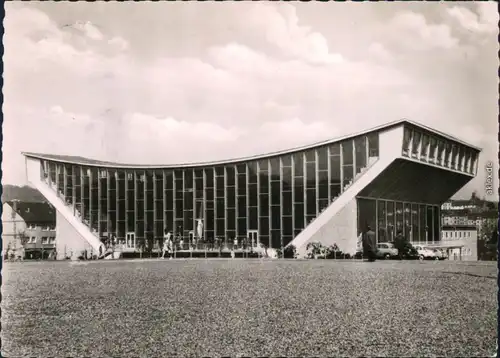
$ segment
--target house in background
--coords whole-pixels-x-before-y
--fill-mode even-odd
[[[9,251],[16,256],[22,256],[28,259],[33,258],[48,257],[54,252],[56,241],[56,212],[53,206],[45,202],[25,202],[14,200],[3,203],[2,221],[3,225],[2,239],[3,241],[3,255]]]
[[[442,226],[442,248],[446,250],[449,260],[476,261],[478,260],[478,231],[476,226],[462,225],[457,225],[453,226]]]

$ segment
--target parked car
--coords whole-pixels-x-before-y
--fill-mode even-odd
[[[415,246],[414,246],[418,253],[420,259],[423,260],[427,259],[428,260],[438,260],[439,258],[440,257],[436,256],[435,252],[432,250],[419,245]]]
[[[378,251],[377,252],[377,257],[385,259],[389,259],[398,257],[399,252],[397,251],[399,250],[394,247],[394,244],[390,243],[381,243],[377,244],[377,246]]]
[[[436,256],[439,260],[444,260],[448,258],[446,252],[440,249],[435,249],[433,250]]]

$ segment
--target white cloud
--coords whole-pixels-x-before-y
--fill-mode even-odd
[[[462,6],[454,6],[447,9],[447,13],[459,23],[465,30],[477,33],[496,33],[498,30],[498,12],[496,2],[477,2],[477,14],[470,10]]]
[[[263,31],[267,41],[282,50],[285,54],[299,58],[315,64],[329,64],[342,62],[343,58],[340,54],[331,52],[326,39],[321,33],[312,31],[309,27],[299,25],[299,21],[297,15],[295,6],[281,3],[277,5],[262,4],[260,3],[254,5],[246,16],[253,31]]]
[[[331,65],[336,55],[328,45],[333,42],[324,28],[319,32],[299,22],[299,15],[292,5],[251,4],[251,11],[236,14],[239,23],[234,36],[225,30],[218,41],[202,43],[203,36],[197,35],[198,42],[181,39],[190,46],[173,46],[170,39],[171,53],[167,56],[142,52],[139,56],[125,19],[121,29],[89,16],[89,26],[82,22],[82,31],[58,26],[46,15],[38,10],[7,6],[5,45],[4,122],[4,182],[17,183],[24,181],[20,151],[29,151],[81,155],[113,161],[129,162],[170,163],[228,158],[277,150],[311,143],[406,117],[454,134],[467,125],[481,121],[484,131],[475,132],[473,139],[493,149],[497,145],[490,140],[495,115],[487,107],[496,108],[496,96],[488,104],[483,94],[488,88],[475,74],[487,77],[482,67],[473,66],[459,57],[448,63],[439,55],[454,56],[458,40],[451,36],[446,26],[431,24],[420,14],[396,13],[394,22],[371,22],[384,29],[394,26],[387,36],[372,38],[361,47],[368,54],[357,62],[345,60]],[[433,69],[441,72],[446,81],[438,81],[431,75],[421,75]],[[106,24],[99,31],[101,40],[91,31],[93,24]],[[481,46],[475,44],[477,61],[485,61]],[[194,20],[188,25],[201,34],[205,31]],[[159,34],[158,38],[167,43],[168,34]],[[432,57],[432,69],[422,60]],[[160,43],[153,41],[147,46],[156,47]],[[338,27],[348,34],[350,27]],[[353,37],[353,46],[359,46]],[[178,16],[169,12],[165,16]]]
[[[387,62],[392,60],[393,59],[393,55],[386,49],[384,45],[378,42],[371,43],[368,49],[368,52],[373,58],[382,62]]]
[[[116,48],[120,51],[124,51],[128,49],[129,47],[129,46],[128,42],[121,37],[117,36],[116,36],[108,40],[108,44]]]
[[[84,22],[78,21],[73,25],[74,28],[83,32],[85,36],[86,36],[91,39],[94,40],[98,41],[103,39],[104,37],[100,30],[93,24],[89,21]]]
[[[405,40],[399,44],[402,46],[419,51],[439,48],[446,49],[450,49],[456,47],[460,41],[452,36],[450,28],[444,24],[430,24],[423,15],[409,11],[404,11],[397,14],[391,21],[388,26],[393,31],[393,35]]]

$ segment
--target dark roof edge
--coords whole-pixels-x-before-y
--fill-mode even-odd
[[[186,163],[168,164],[164,165],[158,164],[136,164],[116,163],[87,158],[89,162],[85,162],[76,160],[67,160],[51,158],[48,154],[25,152],[20,152],[26,157],[79,165],[94,167],[119,168],[156,169],[191,167],[198,167],[213,166],[238,163],[266,159],[281,155],[292,154],[300,151],[313,149],[319,147],[363,135],[373,132],[387,130],[402,124],[409,124],[433,133],[437,135],[464,145],[481,152],[482,148],[477,147],[459,139],[416,122],[404,118],[402,119],[390,122],[362,131],[302,146],[284,150],[277,151],[245,157],[235,158],[214,161]],[[95,163],[90,162],[95,160]]]

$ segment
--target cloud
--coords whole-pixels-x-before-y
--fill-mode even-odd
[[[369,46],[368,51],[368,52],[373,58],[382,62],[387,62],[392,60],[393,59],[393,55],[386,49],[384,45],[378,42],[374,42]]]
[[[410,49],[422,51],[433,49],[451,49],[457,46],[459,43],[458,39],[452,36],[450,28],[444,24],[432,24],[428,23],[425,17],[421,14],[409,11],[403,11],[399,13],[389,22],[388,27],[394,33],[391,35],[406,39],[404,41],[400,41],[400,45]]]
[[[89,21],[84,22],[78,21],[76,23],[72,25],[72,27],[83,32],[85,36],[93,40],[94,40],[98,41],[103,39],[104,37],[100,30],[93,24]]]
[[[254,31],[262,31],[265,36],[267,41],[281,50],[287,55],[295,57],[316,64],[330,64],[342,62],[343,58],[341,54],[331,52],[326,39],[321,33],[313,31],[308,27],[299,25],[298,17],[294,6],[287,4],[272,5],[259,3],[254,5],[248,13],[247,18],[249,24]]]
[[[477,2],[477,14],[467,8],[460,6],[454,6],[447,9],[448,15],[458,22],[462,27],[468,31],[476,33],[496,33],[498,30],[498,9],[494,2]]]
[[[114,37],[108,40],[108,44],[114,47],[118,50],[120,51],[124,51],[128,49],[130,47],[129,46],[128,42],[121,37],[117,36]]]
[[[386,22],[371,18],[370,29],[383,29],[370,36],[350,34],[350,45],[364,55],[357,59],[349,53],[336,63],[332,59],[339,41],[330,35],[336,31],[350,32],[353,28],[327,17],[321,26],[291,4],[252,4],[243,12],[236,6],[233,13],[221,6],[221,25],[215,29],[196,20],[206,20],[200,15],[181,25],[191,29],[190,35],[182,31],[173,35],[148,18],[129,31],[130,20],[123,14],[106,22],[92,8],[79,24],[81,29],[58,26],[43,4],[44,12],[25,4],[8,4],[5,22],[4,127],[4,182],[24,183],[22,151],[83,155],[112,161],[163,164],[237,157],[299,146],[353,132],[405,117],[453,134],[471,133],[471,141],[489,148],[484,157],[495,157],[496,142],[491,141],[491,132],[496,130],[496,96],[491,92],[490,73],[496,70],[496,61],[484,46],[450,33],[449,28],[436,21],[432,23],[420,13],[394,11]],[[467,45],[474,46],[476,53],[473,63],[460,55],[457,49]],[[161,24],[175,22],[181,16],[172,9],[161,20]],[[146,29],[156,28],[149,41],[143,40]],[[76,23],[71,20],[60,14],[59,23]],[[161,45],[168,50],[163,53],[151,51]],[[141,33],[141,50],[137,50],[137,33]],[[461,131],[469,125],[482,129]],[[479,179],[472,186],[483,185]]]

